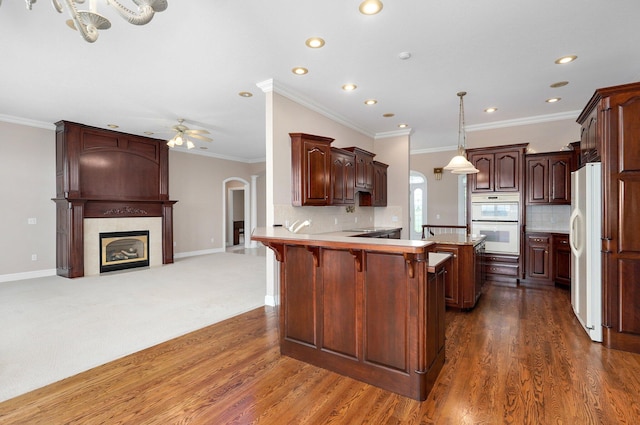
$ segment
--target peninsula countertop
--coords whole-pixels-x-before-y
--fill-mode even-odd
[[[435,243],[435,242],[427,240],[415,240],[357,237],[365,233],[360,229],[353,229],[353,231],[339,231],[323,233],[294,233],[283,227],[259,227],[254,229],[251,235],[252,240],[263,242],[267,242],[275,240],[289,244],[309,245],[310,242],[319,247],[350,248],[378,249],[391,252],[422,252],[427,247]],[[374,228],[379,231],[382,228]]]

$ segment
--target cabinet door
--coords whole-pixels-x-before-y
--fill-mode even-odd
[[[510,192],[515,191],[519,191],[520,173],[520,151],[495,152],[495,185],[494,190],[498,192],[503,191]]]
[[[571,204],[571,172],[573,168],[572,163],[572,155],[571,151],[566,153],[554,155],[549,157],[549,203],[554,204]]]
[[[553,280],[558,284],[568,286],[571,284],[571,252],[569,244],[569,239],[567,235],[553,235]]]
[[[291,169],[292,175],[292,205],[297,206],[309,205],[322,206],[329,204],[330,190],[331,181],[330,180],[331,158],[330,145],[333,139],[300,133],[290,133],[292,157]]]
[[[373,166],[374,171],[373,192],[373,206],[387,206],[387,171],[388,165],[374,161]]]
[[[480,172],[471,175],[471,192],[475,193],[490,192],[494,191],[494,154],[478,153],[476,154],[472,154],[469,160]]]
[[[584,122],[581,128],[581,139],[580,143],[581,155],[581,164],[592,162],[596,162],[600,160],[600,154],[598,148],[598,138],[597,127],[598,123],[597,116],[597,108],[594,109]]]
[[[527,274],[528,278],[550,280],[549,248],[549,236],[537,235],[527,235]]]
[[[355,174],[355,166],[354,155],[332,148],[331,151],[331,170],[330,175],[331,181],[330,192],[331,190],[330,205],[343,205],[354,204],[355,200],[355,188],[354,184]]]
[[[451,253],[451,260],[445,277],[444,288],[444,293],[446,305],[451,307],[462,308],[462,302],[460,298],[461,293],[459,279],[459,249],[457,246],[449,245],[439,245],[435,248],[435,252],[442,253]]]
[[[534,158],[527,158],[526,162],[527,198],[527,204],[546,204],[549,200],[549,162],[547,157],[536,157]]]

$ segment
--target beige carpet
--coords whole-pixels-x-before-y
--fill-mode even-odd
[[[67,280],[58,276],[0,283],[0,401],[5,400],[181,335],[264,305],[266,281],[265,256],[234,253],[220,253],[179,259],[172,265]]]

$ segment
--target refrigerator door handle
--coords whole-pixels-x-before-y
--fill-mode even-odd
[[[579,210],[575,209],[570,217],[570,228],[569,243],[572,251],[577,257],[582,252],[583,244],[579,232],[582,216]]]

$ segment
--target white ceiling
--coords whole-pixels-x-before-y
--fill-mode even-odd
[[[597,88],[640,81],[639,29],[640,2],[636,0],[386,0],[380,14],[366,17],[358,12],[359,0],[214,0],[202,1],[169,0],[169,7],[144,27],[131,26],[100,0],[97,10],[111,20],[113,28],[101,32],[97,41],[91,45],[64,24],[69,15],[57,13],[48,1],[39,0],[30,12],[21,0],[5,0],[0,7],[0,119],[49,126],[60,119],[106,128],[111,122],[121,126],[118,130],[139,135],[151,130],[156,138],[170,138],[169,128],[183,117],[191,128],[207,128],[214,139],[202,153],[251,162],[264,159],[265,96],[257,84],[272,79],[278,91],[314,108],[327,111],[350,126],[372,136],[398,131],[398,123],[408,123],[411,129],[411,150],[416,151],[456,146],[458,124],[458,91],[466,90],[465,107],[467,130],[529,118],[575,118]],[[323,37],[327,44],[319,50],[305,47],[305,40],[313,35]],[[566,65],[556,65],[553,60],[573,53],[579,60]],[[293,75],[291,68],[302,65],[310,70],[306,76]],[[340,87],[347,82],[357,83],[358,89],[347,94]],[[564,80],[570,84],[553,90],[549,84]],[[399,60],[398,53],[411,52],[410,60]],[[500,109],[492,115],[482,111],[492,105]],[[368,97],[379,100],[375,106],[363,105]],[[562,97],[559,103],[547,104],[545,98]],[[241,90],[254,93],[252,98],[239,97]],[[127,7],[135,9],[133,1],[120,0]],[[395,113],[393,118],[383,118],[383,113]]]

